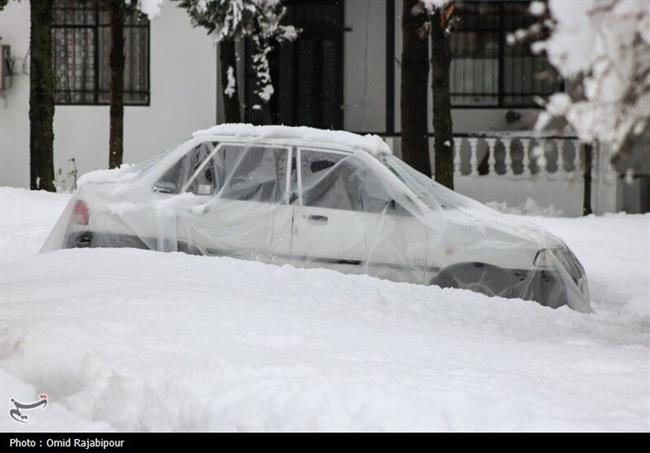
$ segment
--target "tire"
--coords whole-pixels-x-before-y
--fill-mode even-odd
[[[431,283],[444,288],[450,288],[465,289],[491,296],[511,297],[519,282],[515,276],[496,266],[482,263],[463,263],[454,265],[444,269],[433,279]]]

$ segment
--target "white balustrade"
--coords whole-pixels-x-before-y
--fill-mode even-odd
[[[470,138],[468,139],[470,146],[470,176],[478,176],[478,159],[477,155],[478,151],[477,152],[478,146],[478,138]]]
[[[505,176],[513,176],[514,172],[512,165],[513,164],[512,157],[512,139],[508,138],[502,138],[501,141],[504,147],[505,156],[504,159],[505,172]]]
[[[523,149],[522,172],[523,177],[530,177],[532,175],[530,165],[531,165],[530,156],[530,149],[531,139],[522,139],[521,141]]]
[[[564,167],[565,165],[564,161],[563,150],[564,140],[560,139],[556,139],[555,142],[557,150],[557,168],[556,172],[560,175],[565,175],[565,171]]]
[[[474,136],[476,137],[455,137],[453,151],[453,162],[455,174],[466,176],[487,176],[517,178],[546,177],[552,179],[562,178],[571,179],[581,172],[582,161],[579,141],[574,138],[547,138],[506,136],[484,137]],[[503,160],[504,170],[503,174],[497,174],[497,166],[496,149],[497,141],[502,143],[504,150]],[[482,160],[487,158],[487,175],[479,175],[479,166]],[[557,157],[549,163],[550,156],[547,151],[553,147],[557,149]],[[513,150],[520,149],[522,154],[521,160],[514,161],[513,156]],[[463,156],[462,148],[466,142],[469,147],[469,156]],[[570,148],[574,150],[573,158],[568,161],[565,153]],[[479,143],[485,140],[486,150],[485,154],[479,150]],[[521,171],[515,174],[514,162],[521,163]],[[469,174],[463,173],[469,162]],[[534,175],[531,169],[533,165],[538,169]],[[549,171],[547,167],[554,168],[554,172]],[[571,145],[566,145],[567,140]]]
[[[461,163],[462,163],[461,157],[462,142],[462,138],[456,138],[454,141],[454,155],[453,159],[454,173],[461,173],[462,171]]]
[[[580,174],[582,170],[581,151],[581,146],[579,141],[577,140],[572,140],[573,147],[575,152],[574,158],[573,171],[573,175],[575,178],[575,175]]]
[[[505,203],[515,207],[527,205],[531,199],[540,206],[553,206],[561,213],[568,215],[580,215],[582,211],[583,183],[583,154],[582,145],[576,137],[564,137],[538,135],[532,132],[528,135],[520,133],[505,134],[496,132],[492,135],[486,134],[467,135],[455,137],[453,148],[453,165],[455,174],[454,190],[480,201]],[[596,165],[600,160],[594,157],[593,183],[595,188],[592,193],[597,201],[602,199],[614,207],[616,200],[611,201],[613,190],[617,182],[615,172],[608,168],[602,169]],[[496,149],[499,141],[498,166]],[[504,154],[501,158],[501,146],[503,146]],[[500,174],[496,173],[498,167]]]
[[[548,174],[546,152],[546,140],[539,140],[533,152],[533,154],[536,159],[536,163],[539,169],[540,174]]]
[[[488,157],[488,174],[496,175],[496,168],[495,149],[496,139],[492,138],[487,138],[486,141],[487,145]]]

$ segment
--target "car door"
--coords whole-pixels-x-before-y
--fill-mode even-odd
[[[205,199],[205,203],[195,206],[183,219],[185,224],[178,227],[190,251],[212,255],[223,255],[274,262],[286,259],[290,253],[292,208],[288,203],[288,190],[291,148],[273,145],[221,143],[206,162],[185,185],[184,191]]]
[[[396,175],[388,171],[371,155],[364,153],[359,156],[363,170],[359,174],[358,195],[363,213],[365,233],[364,273],[380,278],[403,282],[427,283],[427,255],[428,245],[426,228],[421,219],[420,212],[413,203],[410,193],[395,180]]]
[[[430,271],[427,266],[427,252],[429,248],[426,228],[420,220],[391,197],[384,198],[382,190],[370,184],[367,188],[368,194],[372,194],[375,202],[371,202],[367,208],[365,230],[366,228],[366,253],[364,258],[365,266],[364,273],[375,277],[397,281],[424,284],[428,284]]]
[[[427,272],[427,244],[426,229],[419,219],[402,207],[397,199],[404,199],[393,194],[386,183],[385,178],[395,176],[377,173],[371,156],[341,153],[325,150],[301,148],[298,154],[298,202],[294,209],[294,223],[292,241],[292,255],[299,264],[314,267],[327,267],[350,273],[363,273],[381,278],[425,284]]]
[[[294,264],[309,267],[326,267],[350,273],[359,273],[363,271],[362,263],[365,247],[365,224],[363,213],[359,211],[355,185],[355,175],[358,170],[357,164],[351,154],[331,150],[312,148],[299,148],[297,158],[297,189],[298,199],[294,206],[293,232],[291,252]]]

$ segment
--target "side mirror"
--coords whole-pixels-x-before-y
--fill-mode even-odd
[[[310,163],[310,169],[312,173],[316,173],[328,168],[332,167],[336,164],[335,163],[334,161],[326,160],[317,160]]]

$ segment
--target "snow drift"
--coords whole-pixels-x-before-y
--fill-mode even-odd
[[[323,270],[304,270],[225,258],[202,257],[131,250],[64,250],[34,256],[65,201],[66,197],[0,188],[2,243],[29,238],[24,250],[0,248],[0,398],[7,410],[0,417],[0,430],[155,430],[650,430],[650,283],[647,271],[650,261],[650,216],[621,215],[575,219],[533,219],[564,239],[575,251],[591,276],[595,314],[583,315],[565,307],[555,311],[526,301],[489,298],[472,292],[399,283]],[[31,401],[41,392],[47,392],[50,404],[44,411],[30,413],[30,423],[21,426],[7,416],[10,398]],[[29,205],[41,203],[42,219],[32,215]]]

